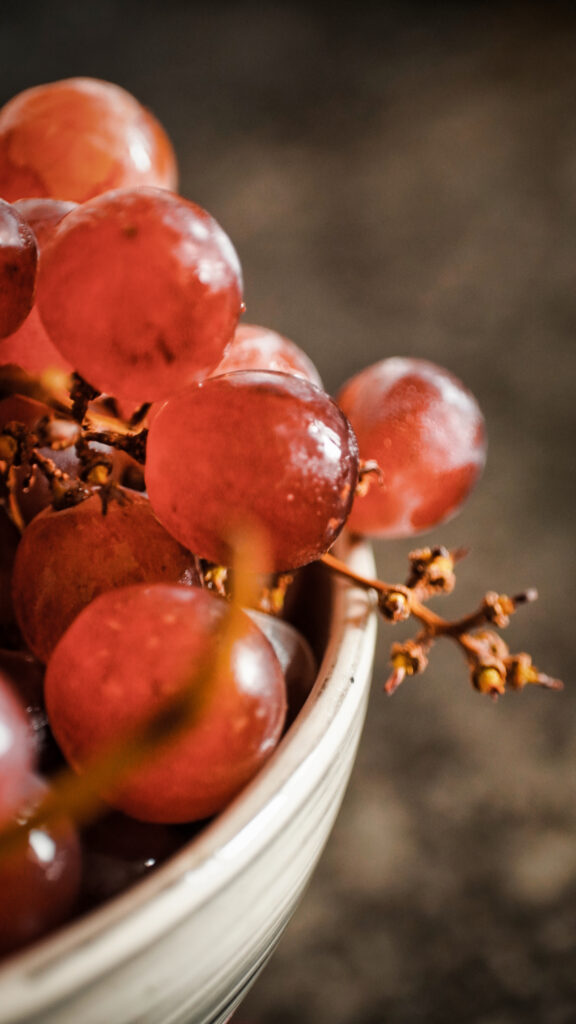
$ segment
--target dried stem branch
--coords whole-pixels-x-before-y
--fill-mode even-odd
[[[562,689],[563,683],[538,671],[527,653],[512,654],[501,637],[487,626],[505,628],[518,606],[536,600],[537,592],[531,589],[512,597],[489,590],[476,611],[455,620],[448,620],[429,609],[423,602],[439,593],[451,593],[455,583],[454,566],[466,553],[463,548],[451,552],[441,546],[414,551],[410,556],[410,573],[405,584],[393,584],[359,575],[329,552],[320,559],[332,571],[361,587],[377,592],[379,610],[387,620],[394,623],[414,617],[423,627],[416,637],[403,643],[394,643],[391,650],[392,672],[384,687],[387,693],[392,694],[405,678],[423,672],[428,665],[428,653],[437,639],[445,636],[457,643],[467,659],[472,686],[495,699],[509,689],[521,689],[528,684],[536,684],[551,689]]]

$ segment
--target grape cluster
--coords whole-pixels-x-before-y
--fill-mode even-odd
[[[177,193],[176,157],[162,127],[126,91],[108,83],[82,78],[30,88],[0,110],[0,640],[0,826],[0,951],[14,950],[92,900],[82,879],[80,841],[59,790],[37,779],[63,757],[82,781],[71,791],[114,807],[98,833],[125,829],[128,815],[145,843],[149,823],[190,827],[222,810],[264,764],[310,691],[315,661],[305,638],[277,613],[292,577],[318,558],[335,571],[347,573],[329,551],[345,525],[355,534],[372,537],[404,537],[429,528],[455,514],[481,475],[486,449],[483,417],[471,393],[445,369],[416,359],[387,358],[344,384],[336,402],[324,390],[317,369],[298,345],[269,328],[238,322],[245,309],[240,261],[227,234],[207,211]],[[421,669],[433,640],[444,631],[466,647],[477,688],[491,693],[545,678],[478,633],[474,650],[470,629],[503,618],[518,602],[485,604],[474,620],[449,625],[423,607],[428,596],[449,589],[455,556],[441,549],[417,553],[406,585],[355,580],[377,591],[382,613],[393,622],[412,614],[424,625],[417,640],[393,651],[393,690],[403,677]]]

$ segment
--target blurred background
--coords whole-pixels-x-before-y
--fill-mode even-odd
[[[182,193],[209,209],[231,235],[244,267],[248,321],[268,325],[289,336],[309,352],[331,393],[361,367],[391,354],[424,357],[449,368],[474,391],[486,415],[490,445],[487,471],[461,516],[422,540],[472,548],[459,570],[457,591],[440,610],[453,617],[476,606],[485,589],[539,588],[540,602],[521,611],[508,633],[513,649],[529,648],[537,665],[568,684],[563,695],[534,690],[492,703],[471,690],[458,651],[436,647],[427,676],[406,683],[391,700],[382,695],[392,631],[382,625],[369,715],[352,783],[322,862],[285,937],[239,1013],[238,1024],[568,1024],[576,1020],[576,688],[573,683],[576,366],[576,9],[555,3],[362,3],[324,10],[314,4],[143,2],[51,0],[50,4],[3,0],[0,9],[0,103],[29,85],[79,74],[106,78],[126,87],[155,112],[173,139],[180,160]],[[377,544],[379,573],[390,582],[404,579],[410,542]]]

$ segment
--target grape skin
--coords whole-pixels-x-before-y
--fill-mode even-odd
[[[66,215],[76,208],[78,204],[74,202],[45,197],[36,197],[17,200],[12,206],[28,224],[33,230],[40,252],[45,244],[52,236],[56,227]]]
[[[20,798],[24,783],[32,769],[34,754],[34,739],[25,712],[4,674],[0,672],[0,818],[4,818],[13,812]]]
[[[17,548],[20,540],[20,534],[4,508],[0,506],[0,645],[11,644],[19,639],[12,597],[12,575]]]
[[[0,858],[0,955],[12,952],[45,934],[67,919],[75,904],[80,886],[81,872],[81,852],[76,830],[68,818],[63,816],[49,824],[35,827],[29,831],[22,847]],[[47,784],[30,774],[20,794],[20,804],[28,810],[47,794]],[[9,818],[3,815],[0,819],[0,828],[9,823]]]
[[[0,648],[0,673],[6,677],[26,714],[33,743],[35,763],[41,775],[51,774],[55,769],[62,767],[63,759],[54,742],[49,728],[44,705],[44,666],[31,654],[24,650],[8,650]]]
[[[486,444],[483,416],[473,395],[449,371],[423,360],[404,358],[389,358],[363,370],[344,385],[336,400],[350,420],[357,436],[361,460],[376,460],[382,472],[381,485],[373,481],[366,495],[356,498],[348,523],[351,532],[372,537],[404,537],[426,530],[455,515],[479,478],[485,462]]]
[[[240,370],[266,370],[290,373],[308,380],[320,388],[324,387],[318,371],[307,354],[288,338],[268,328],[249,324],[239,324],[223,358],[211,375],[212,376]]]
[[[22,324],[31,310],[34,300],[38,255],[38,248],[33,231],[14,207],[0,199],[0,340],[15,332]]]
[[[149,185],[172,189],[177,187],[176,159],[169,139],[160,124],[130,93],[118,86],[101,80],[79,77],[36,86],[17,94],[0,111],[0,195],[11,201],[36,196],[83,202],[96,195],[114,188]]]
[[[234,539],[252,526],[263,532],[268,551],[253,552],[253,568],[262,571],[290,570],[314,560],[331,546],[343,526],[352,503],[358,470],[356,441],[346,418],[326,394],[303,379],[286,374],[261,371],[237,371],[193,385],[173,396],[157,412],[150,428],[145,476],[149,498],[158,517],[173,535],[204,559],[226,565],[231,564]]]
[[[43,251],[36,298],[40,315],[52,343],[77,371],[96,388],[113,396],[143,402],[164,398],[189,380],[205,377],[219,361],[236,328],[242,304],[242,277],[237,255],[227,235],[207,212],[197,205],[161,189],[145,188],[112,191],[93,200],[68,213]]]
[[[286,727],[290,726],[302,708],[314,684],[318,667],[313,653],[305,637],[290,623],[273,615],[249,608],[247,612],[272,645],[283,670],[286,682],[288,702],[288,709]]]
[[[62,634],[79,611],[103,591],[137,582],[196,582],[198,578],[193,556],[178,543],[157,521],[146,497],[136,492],[122,491],[122,501],[112,500],[104,516],[99,495],[94,495],[76,506],[57,511],[49,507],[35,517],[24,532],[16,553],[12,579],[12,591],[15,614],[26,642],[36,657],[45,662]]]
[[[200,820],[220,811],[256,773],[271,754],[281,734],[286,710],[286,694],[283,673],[270,643],[245,614],[239,612],[229,657],[221,658],[231,611],[226,601],[203,588],[157,585],[128,587],[102,594],[81,612],[58,643],[47,666],[45,690],[49,718],[56,737],[70,764],[82,772],[96,754],[103,755],[111,743],[122,740],[134,727],[162,709],[166,701],[187,685],[195,688],[199,702],[197,716],[169,746],[134,770],[129,779],[106,797],[112,805],[141,820],[170,823]],[[198,669],[209,670],[209,691],[201,693]]]
[[[40,319],[36,303],[19,329],[5,338],[0,340],[0,364],[7,365],[15,365],[33,375],[43,374],[46,370],[58,370],[68,374],[72,371],[71,365],[52,344]]]
[[[0,362],[7,364],[15,364],[32,374],[42,373],[49,369],[55,369],[70,373],[72,369],[70,365],[53,346],[39,317],[35,301],[29,314],[19,328],[0,341]],[[52,236],[56,227],[67,213],[76,208],[77,204],[46,198],[33,198],[16,201],[12,206],[34,232],[39,253],[41,254],[46,243]]]

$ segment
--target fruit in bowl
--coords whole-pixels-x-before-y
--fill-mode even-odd
[[[428,597],[451,590],[458,552],[426,548],[412,554],[410,575],[403,585],[376,581],[364,537],[412,535],[455,514],[480,477],[485,455],[484,419],[472,394],[446,370],[417,360],[386,359],[344,385],[337,402],[325,393],[309,357],[275,331],[238,322],[244,311],[241,265],[230,238],[208,212],[175,192],[175,174],[163,134],[112,86],[81,79],[33,89],[0,111],[0,150],[5,156],[0,184],[0,381],[0,488],[4,537],[2,556],[3,732],[8,738],[0,837],[0,881],[4,874],[5,953],[43,939],[7,963],[0,976],[2,1002],[13,1020],[224,1020],[273,947],[321,851],[348,777],[362,722],[373,652],[375,605],[392,623],[412,616],[422,627],[414,640],[393,647],[389,693],[406,677],[422,670],[435,640],[448,635],[465,651],[475,688],[493,696],[531,682],[554,685],[493,632],[527,596],[488,595],[475,614],[450,623],[426,608]],[[101,834],[128,831],[125,815],[136,820],[143,861],[169,859],[136,886],[95,910],[97,887],[81,880],[94,872]],[[40,764],[14,694],[31,675],[41,682],[32,700],[36,733],[51,751],[49,789],[32,780]],[[146,157],[131,164],[124,151],[135,119],[148,130]],[[82,146],[102,102],[107,107],[97,161]],[[58,118],[76,135],[64,150]],[[135,983],[150,977],[136,1014]],[[149,839],[163,852],[148,858],[143,851]],[[56,925],[76,916],[69,927],[45,939]],[[102,808],[115,808],[97,831]],[[310,642],[320,667],[313,678]],[[27,870],[34,863],[34,901]]]
[[[225,1021],[270,955],[295,909],[327,839],[345,789],[360,736],[369,688],[376,630],[373,600],[314,566],[303,581],[306,599],[298,601],[298,614],[305,619],[321,662],[305,705],[266,764],[228,807],[193,836],[180,828],[177,851],[162,837],[171,856],[130,888],[73,921],[47,939],[7,960],[0,972],[1,1020],[26,1020],[53,1024],[84,1020],[163,1020]],[[365,544],[353,544],[342,555],[358,572],[373,572],[372,556]],[[85,855],[85,869],[103,868],[91,829],[92,848]],[[145,854],[148,840],[144,831],[138,839]],[[127,826],[115,819],[112,823],[116,833]],[[93,878],[88,883],[93,893],[100,883]]]

